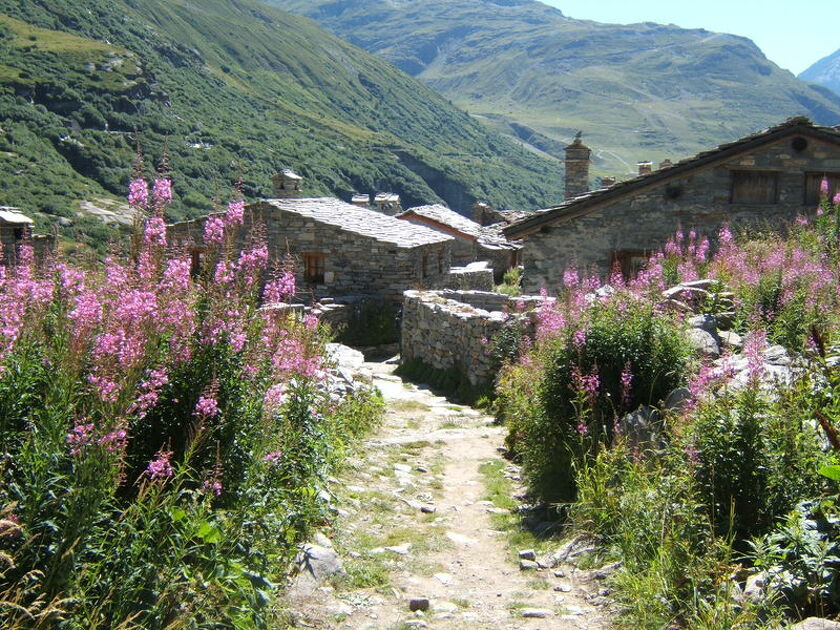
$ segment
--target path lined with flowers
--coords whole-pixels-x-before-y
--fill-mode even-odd
[[[368,364],[388,406],[384,425],[367,443],[335,485],[340,515],[329,537],[349,574],[304,594],[293,589],[290,605],[296,627],[374,629],[433,628],[568,629],[599,629],[608,627],[605,610],[590,602],[604,603],[602,583],[570,567],[520,569],[519,544],[528,538],[513,540],[509,531],[500,531],[502,523],[516,522],[507,509],[488,499],[497,485],[517,491],[518,470],[499,456],[505,428],[493,424],[493,419],[467,407],[453,404],[392,375],[393,365]],[[429,608],[418,613],[410,608],[424,608],[427,599]]]

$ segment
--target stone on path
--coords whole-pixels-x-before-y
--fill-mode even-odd
[[[536,561],[536,554],[535,550],[531,549],[521,550],[518,554],[520,559],[525,560]]]
[[[521,611],[522,616],[526,618],[546,618],[550,616],[550,611],[544,609],[532,608],[526,608]]]
[[[840,623],[821,618],[811,617],[803,621],[789,627],[789,630],[840,630]]]
[[[525,571],[526,570],[536,570],[540,568],[539,564],[537,562],[529,560],[520,560],[519,566],[521,570]]]

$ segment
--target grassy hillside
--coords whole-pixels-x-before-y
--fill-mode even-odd
[[[308,191],[344,195],[352,191],[395,190],[410,204],[443,200],[460,209],[479,197],[499,206],[535,208],[559,199],[562,187],[557,161],[544,159],[487,129],[396,68],[326,33],[310,21],[251,0],[88,0],[83,5],[71,0],[0,0],[0,204],[18,205],[37,214],[42,230],[59,216],[74,217],[79,200],[123,196],[137,144],[143,147],[148,168],[168,153],[179,203],[172,209],[175,218],[200,214],[212,208],[213,198],[226,195],[231,182],[241,178],[247,197],[270,195],[270,176],[281,168],[293,168],[307,178]],[[91,220],[80,221],[90,241],[102,241],[103,234],[90,235]]]
[[[818,61],[801,73],[798,77],[803,80],[819,84],[831,90],[840,96],[840,49]]]
[[[614,25],[570,19],[559,11],[532,0],[270,0],[275,4],[309,15],[334,32],[413,74],[494,128],[553,154],[581,128],[589,145],[597,151],[595,169],[605,174],[623,175],[634,170],[636,161],[682,157],[802,113],[823,124],[840,124],[840,99],[825,89],[809,86],[769,61],[751,41],[741,37],[653,24]]]

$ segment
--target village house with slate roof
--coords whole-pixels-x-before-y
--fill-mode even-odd
[[[334,198],[292,198],[269,199],[248,205],[245,209],[245,234],[253,227],[263,230],[271,258],[279,265],[290,255],[294,261],[298,292],[316,297],[371,296],[396,302],[401,301],[403,290],[420,287],[431,288],[442,286],[450,272],[452,237],[422,226],[413,225],[373,210],[349,204]],[[204,218],[168,225],[168,237],[171,247],[190,249],[196,262],[203,252]],[[235,245],[240,249],[245,243]]]
[[[524,242],[524,290],[533,292],[543,287],[553,291],[561,285],[564,270],[568,265],[605,274],[617,264],[628,274],[677,232],[693,230],[712,239],[727,222],[734,227],[747,224],[776,223],[792,219],[798,214],[813,213],[818,203],[821,179],[828,179],[833,196],[840,188],[840,128],[816,126],[805,117],[794,117],[784,123],[671,165],[668,161],[652,171],[650,163],[640,163],[640,176],[592,192],[587,189],[589,149],[578,138],[566,148],[572,166],[567,165],[567,189],[581,193],[556,206],[532,214],[503,229],[505,236]]]
[[[0,248],[2,246],[3,262],[15,261],[17,256],[17,247],[27,242],[33,245],[37,259],[41,260],[55,249],[55,238],[51,235],[39,235],[33,233],[34,220],[22,213],[19,208],[7,206],[0,206]]]
[[[454,265],[466,265],[472,262],[487,261],[493,272],[495,282],[501,282],[504,273],[519,264],[519,253],[522,245],[508,241],[500,232],[500,226],[483,226],[440,204],[412,207],[396,217],[417,225],[426,226],[439,232],[452,236],[455,240],[452,246],[452,259]]]

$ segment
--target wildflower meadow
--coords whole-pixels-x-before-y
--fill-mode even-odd
[[[294,275],[272,267],[258,226],[243,226],[243,201],[238,196],[206,226],[201,265],[187,252],[166,247],[165,212],[172,199],[171,181],[160,173],[149,182],[138,176],[130,184],[129,201],[139,218],[129,253],[112,253],[101,263],[80,264],[60,258],[36,261],[28,244],[21,247],[15,264],[0,268],[0,624],[5,628],[133,628],[268,627],[277,621],[276,597],[298,543],[327,514],[320,491],[346,440],[377,420],[380,402],[371,392],[336,402],[324,389],[326,330],[313,315],[301,320],[276,304],[295,295]],[[240,249],[231,246],[239,239],[248,245]]]
[[[826,181],[819,208],[782,229],[752,229],[736,235],[726,226],[711,241],[701,234],[679,232],[630,279],[614,272],[606,283],[572,269],[566,271],[564,288],[538,310],[535,338],[520,340],[516,357],[508,361],[499,378],[497,409],[509,428],[508,449],[521,464],[531,495],[575,533],[600,541],[600,561],[621,563],[610,580],[620,603],[622,623],[634,628],[776,628],[792,618],[840,613],[836,571],[840,563],[837,427],[840,422],[840,369],[837,358],[840,347],[840,194],[830,200]],[[727,340],[720,357],[697,354],[685,335],[689,319],[698,317],[712,323]],[[700,280],[705,286],[680,302],[663,292],[676,284]]]

